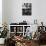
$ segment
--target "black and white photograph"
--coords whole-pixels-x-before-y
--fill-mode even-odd
[[[22,15],[25,15],[23,16],[27,15],[27,16],[32,14],[32,4],[30,3],[23,3],[22,8]]]

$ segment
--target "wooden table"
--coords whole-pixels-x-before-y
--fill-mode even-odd
[[[38,40],[32,40],[34,39],[28,40],[21,37],[17,37],[16,39],[16,36],[13,40],[16,42],[16,46],[39,46],[38,43],[39,45]],[[19,38],[19,39],[18,40],[18,38]]]
[[[32,42],[32,40],[23,39],[21,40],[13,40],[16,41],[16,46],[31,46],[32,44],[31,40]]]

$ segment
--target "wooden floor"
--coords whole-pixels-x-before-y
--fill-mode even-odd
[[[35,43],[34,45],[34,42],[32,46],[40,46],[37,44]],[[46,45],[39,45],[41,46],[46,46]],[[5,45],[0,45],[0,46],[4,46]]]
[[[39,45],[42,46],[46,46],[46,45]]]
[[[0,45],[0,46],[4,46],[5,45]]]

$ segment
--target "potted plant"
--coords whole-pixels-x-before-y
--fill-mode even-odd
[[[0,44],[4,44],[4,41],[7,36],[8,31],[6,22],[3,26],[3,31],[0,31]]]

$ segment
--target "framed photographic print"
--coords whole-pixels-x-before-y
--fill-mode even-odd
[[[32,3],[23,3],[22,6],[22,14],[23,16],[27,15],[28,16],[32,14]]]

